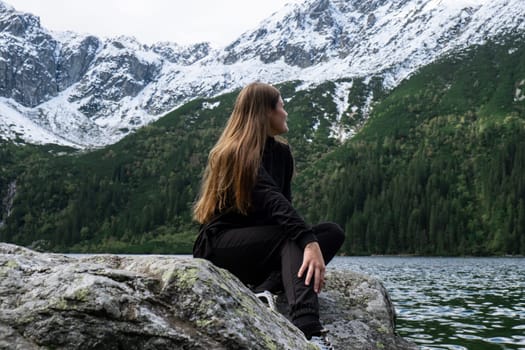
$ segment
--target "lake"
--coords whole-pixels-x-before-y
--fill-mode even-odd
[[[349,269],[379,278],[388,290],[395,306],[397,314],[397,330],[400,335],[415,342],[422,349],[488,350],[515,349],[525,350],[525,258],[439,258],[417,257],[336,257],[328,267],[340,269]]]

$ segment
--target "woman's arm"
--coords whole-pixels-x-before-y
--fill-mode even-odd
[[[302,250],[308,243],[317,241],[310,226],[306,224],[302,218],[288,200],[282,193],[272,178],[264,168],[260,167],[258,172],[257,179],[253,193],[253,205],[257,211],[263,212],[269,218],[277,224],[282,227],[285,232],[293,240],[297,242]]]

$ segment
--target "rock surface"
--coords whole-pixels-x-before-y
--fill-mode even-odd
[[[289,321],[278,312],[270,310],[230,273],[203,260],[160,256],[122,256],[106,255],[77,258],[54,254],[39,253],[14,245],[0,243],[0,349],[223,349],[315,349]],[[417,349],[414,345],[394,334],[394,310],[382,285],[376,280],[350,272],[330,271],[327,277],[326,291],[320,297],[322,318],[337,349]]]

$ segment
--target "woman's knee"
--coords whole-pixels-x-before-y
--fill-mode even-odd
[[[324,222],[313,227],[314,231],[317,235],[329,236],[331,241],[334,243],[338,243],[340,247],[345,239],[345,232],[339,224],[332,222]]]
[[[337,236],[341,239],[344,240],[345,236],[345,233],[342,227],[338,224],[334,222],[323,222],[318,225],[314,226],[314,231],[319,232],[323,231],[335,237]]]

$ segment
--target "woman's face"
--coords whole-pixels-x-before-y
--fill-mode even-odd
[[[279,135],[288,132],[287,119],[288,114],[285,110],[283,101],[281,97],[279,97],[279,100],[275,109],[272,109],[269,115],[269,130],[270,136]]]

